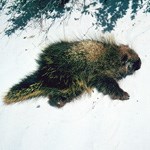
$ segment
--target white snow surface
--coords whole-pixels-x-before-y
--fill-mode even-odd
[[[150,15],[139,12],[135,20],[131,21],[128,13],[125,17],[119,20],[113,32],[117,42],[121,43],[128,44],[138,53],[142,61],[142,67],[133,75],[127,77],[119,82],[121,87],[130,94],[130,100],[126,101],[121,101],[117,100],[113,101],[107,96],[104,96],[95,90],[91,95],[84,94],[83,96],[72,102],[67,104],[61,109],[54,108],[47,103],[48,98],[37,98],[20,103],[7,106],[3,103],[3,97],[10,87],[19,82],[23,78],[37,68],[35,60],[43,48],[48,44],[63,39],[67,40],[87,38],[93,36],[98,37],[100,34],[100,30],[94,30],[91,26],[92,18],[83,16],[81,21],[73,21],[73,19],[61,25],[56,25],[51,28],[48,34],[48,39],[44,39],[44,33],[38,30],[33,30],[33,27],[24,32],[20,35],[14,35],[10,37],[1,36],[0,43],[0,108],[0,150],[149,150],[150,148],[150,76]],[[0,21],[0,31],[2,31],[4,26],[5,18]]]

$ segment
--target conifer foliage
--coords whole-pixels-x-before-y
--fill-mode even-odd
[[[0,11],[5,10],[6,14],[11,16],[10,17],[8,21],[10,23],[8,28],[7,26],[5,33],[6,35],[10,35],[16,31],[25,29],[25,28],[31,20],[41,21],[40,20],[41,18],[50,19],[52,20],[52,22],[59,18],[61,18],[67,13],[69,16],[72,12],[76,11],[80,11],[81,14],[90,15],[95,18],[96,18],[97,22],[93,22],[93,26],[95,25],[96,27],[101,26],[103,27],[104,31],[112,31],[118,19],[122,18],[127,12],[128,9],[131,8],[131,19],[134,19],[137,13],[140,9],[143,9],[145,14],[150,12],[150,0],[11,0],[13,1],[7,0],[0,0]]]

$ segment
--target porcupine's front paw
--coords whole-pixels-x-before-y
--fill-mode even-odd
[[[128,100],[130,96],[129,95],[126,91],[125,93],[122,89],[122,91],[116,93],[110,94],[110,96],[113,100],[117,99],[122,100]]]

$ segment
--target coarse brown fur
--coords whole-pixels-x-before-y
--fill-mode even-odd
[[[107,94],[113,99],[127,100],[129,97],[128,93],[122,90],[118,85],[117,81],[127,76],[132,74],[141,67],[141,61],[139,57],[134,50],[133,50],[126,45],[118,45],[114,42],[93,40],[85,40],[81,41],[67,42],[62,41],[54,44],[49,45],[41,54],[37,62],[39,65],[37,71],[23,79],[20,83],[13,86],[4,98],[4,102],[7,104],[25,100],[30,98],[42,96],[49,96],[49,103],[54,106],[61,107],[66,103],[70,101],[79,96],[86,91],[89,92],[91,88],[96,88],[100,93]]]

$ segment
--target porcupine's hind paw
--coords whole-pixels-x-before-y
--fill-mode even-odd
[[[62,100],[59,98],[53,98],[49,96],[49,100],[48,103],[52,106],[59,108],[63,107],[67,102],[63,100]]]

